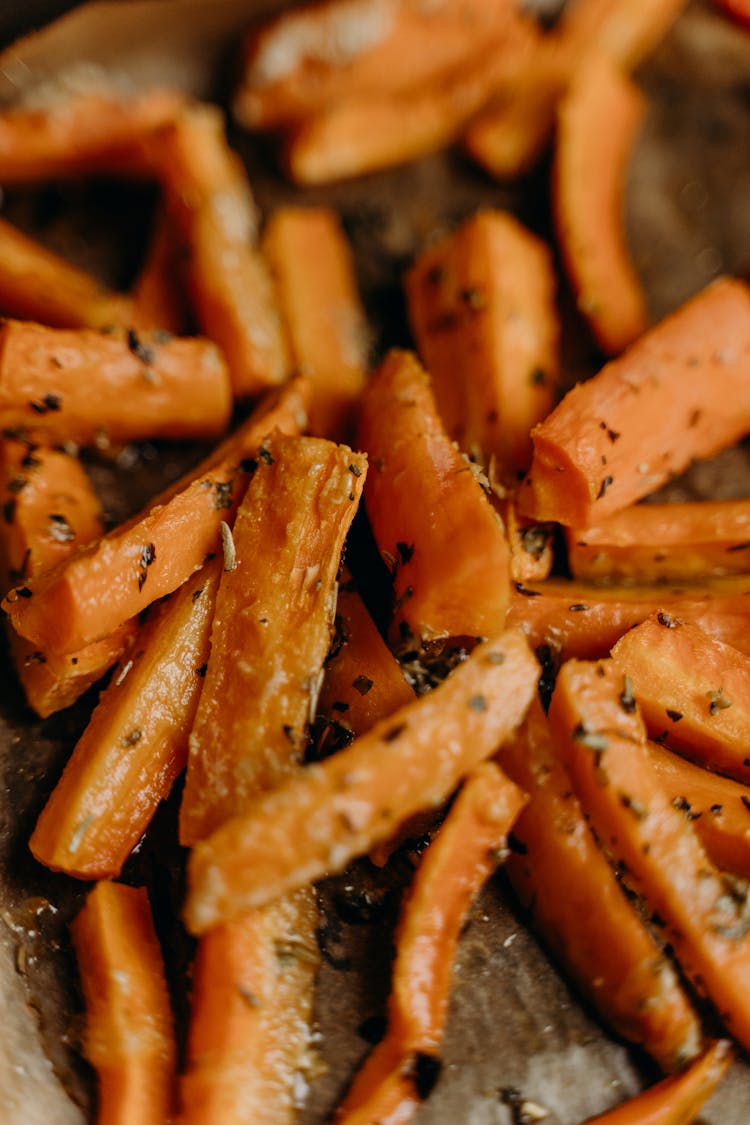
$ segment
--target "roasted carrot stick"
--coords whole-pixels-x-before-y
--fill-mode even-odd
[[[163,207],[159,207],[154,217],[148,250],[132,289],[131,324],[138,329],[156,329],[176,335],[183,334],[189,324],[187,301],[181,282],[181,264],[178,260],[176,239],[169,220]]]
[[[588,1120],[584,1125],[690,1125],[715,1089],[731,1063],[733,1055],[730,1043],[726,1040],[718,1040],[711,1044],[703,1055],[681,1074],[668,1077],[636,1097],[618,1107]]]
[[[576,0],[565,7],[559,26],[560,33],[574,49],[591,44],[628,70],[633,70],[649,55],[676,20],[685,6],[685,0]]]
[[[299,765],[334,624],[336,582],[344,540],[361,495],[368,463],[362,455],[322,439],[277,436],[265,442],[254,477],[235,519],[232,568],[225,570],[217,600],[205,686],[191,734],[187,778],[180,813],[180,842],[191,846],[244,809],[252,795],[271,788]]]
[[[265,403],[201,465],[177,482],[138,515],[37,580],[10,592],[2,604],[17,630],[43,651],[71,652],[107,634],[151,603],[180,586],[220,545],[220,524],[231,520],[255,463],[254,457],[264,437],[276,428],[296,433],[305,422],[305,401],[302,385],[296,383]]]
[[[234,818],[194,850],[190,862],[190,889],[185,916],[192,931],[200,932],[333,870],[341,870],[350,859],[390,836],[399,823],[421,809],[439,806],[467,773],[498,748],[519,724],[531,700],[538,674],[536,663],[519,631],[509,631],[492,641],[483,643],[440,686],[381,721],[344,750],[283,783],[278,789],[254,802],[243,817]]]
[[[437,405],[449,436],[476,460],[488,466],[493,459],[498,473],[512,476],[528,467],[531,455],[530,429],[545,417],[553,405],[558,374],[558,320],[555,304],[555,276],[548,247],[508,213],[487,210],[478,213],[445,239],[423,252],[405,278],[411,324],[421,357],[432,378]]]
[[[231,411],[231,391],[225,361],[210,340],[165,338],[158,332],[99,332],[88,330],[51,329],[29,322],[7,320],[0,329],[0,426],[43,436],[49,441],[68,440],[87,445],[155,438],[217,437],[228,427]]]
[[[403,1115],[429,1094],[440,1073],[440,1055],[457,946],[461,930],[473,898],[496,867],[514,823],[527,798],[493,763],[483,762],[468,776],[439,832],[424,855],[401,911],[389,1000],[387,1035],[366,1060],[334,1118],[339,1125],[388,1120],[397,1112],[399,1121],[409,1119]]]
[[[645,114],[646,101],[637,87],[604,52],[592,53],[577,71],[559,107],[553,178],[553,195],[557,236],[565,267],[576,295],[578,307],[605,354],[618,354],[639,337],[649,325],[644,291],[630,256],[625,234],[624,194],[628,164]]]
[[[502,522],[485,496],[469,464],[450,441],[439,418],[427,375],[410,352],[392,351],[369,382],[362,399],[358,441],[368,454],[371,466],[364,494],[367,511],[380,551],[393,570],[398,621],[404,621],[415,635],[424,638],[461,635],[487,636],[500,631],[507,607],[509,550]]]
[[[159,945],[155,934],[146,890],[103,881],[93,889],[71,927],[87,1012],[85,1054],[98,1073],[98,1122],[102,1125],[128,1125],[136,1120],[144,1125],[164,1125],[173,1110],[176,1055],[172,1020]]]
[[[309,378],[313,391],[310,413],[311,432],[336,440],[346,440],[350,435],[354,404],[364,385],[367,364],[368,330],[358,290],[351,251],[335,212],[321,208],[283,207],[271,213],[264,232],[262,248],[275,280],[277,296],[289,340],[294,369]]]
[[[750,938],[747,884],[719,872],[708,858],[692,826],[666,795],[646,749],[644,727],[621,667],[611,660],[592,663],[569,661],[559,673],[549,712],[556,745],[570,772],[575,789],[602,844],[627,873],[628,882],[643,895],[655,919],[659,920],[682,968],[697,990],[708,996],[716,1006],[727,1029],[744,1045],[750,1043]]]
[[[531,797],[513,829],[512,849],[504,867],[523,907],[529,911],[532,927],[610,1028],[647,1051],[666,1072],[679,1069],[700,1050],[700,1025],[668,959],[626,897],[612,869],[592,835],[564,767],[553,751],[551,733],[539,703],[535,700],[520,731],[498,756],[502,767]]]
[[[591,379],[575,387],[533,433],[534,453],[531,468],[518,494],[521,513],[578,527],[594,523],[649,493],[696,458],[706,457],[733,443],[750,428],[750,397],[747,392],[745,355],[750,344],[750,290],[742,283],[725,277],[712,284],[656,326]]]

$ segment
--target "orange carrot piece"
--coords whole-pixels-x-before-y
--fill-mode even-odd
[[[649,323],[645,295],[631,258],[625,236],[624,192],[628,165],[647,105],[639,89],[605,53],[594,53],[577,70],[559,108],[553,179],[556,230],[563,260],[581,311],[603,351],[611,355],[620,353],[645,331]]]
[[[542,582],[549,577],[554,561],[554,550],[553,545],[554,525],[541,523],[521,517],[518,512],[515,497],[510,495],[495,502],[504,522],[510,550],[510,575],[514,583]]]
[[[164,208],[159,206],[154,219],[147,253],[133,287],[131,323],[139,330],[156,329],[176,335],[183,335],[189,323],[186,295],[180,283],[181,265],[178,260],[176,240]]]
[[[134,653],[119,666],[104,692],[60,779],[40,815],[29,844],[34,856],[48,867],[83,879],[115,877],[147,828],[161,800],[165,800],[187,760],[188,738],[198,703],[209,650],[211,625],[220,571],[220,560],[215,560],[192,577],[148,619],[139,632]]]
[[[521,722],[534,691],[539,669],[520,632],[504,632],[498,639],[482,643],[441,685],[378,723],[344,750],[283,783],[279,788],[255,801],[244,816],[232,819],[193,851],[189,867],[190,889],[185,916],[192,931],[199,933],[326,873],[343,869],[350,860],[392,834],[399,823],[420,810],[439,806],[467,773],[496,750]]]
[[[445,239],[423,252],[405,278],[411,324],[421,357],[432,378],[437,405],[449,436],[476,460],[486,465],[494,462],[498,473],[515,476],[517,470],[527,469],[531,456],[530,430],[549,413],[554,401],[559,368],[558,347],[559,326],[555,304],[556,281],[550,253],[545,244],[507,213],[489,210],[478,213]]]
[[[746,356],[750,343],[750,290],[742,282],[722,277],[645,334],[621,356],[609,363],[595,377],[573,388],[552,413],[532,432],[534,451],[531,468],[518,494],[521,513],[578,527],[594,523],[646,495],[697,458],[707,457],[733,443],[750,428],[750,398],[747,391]]]
[[[398,618],[415,634],[426,639],[445,636],[487,636],[498,632],[504,623],[508,594],[509,550],[502,523],[474,476],[472,468],[450,441],[438,416],[427,375],[410,352],[392,351],[372,378],[363,394],[358,441],[368,454],[371,466],[365,489],[366,508],[380,552],[394,571],[394,589]]]
[[[633,70],[651,53],[679,16],[687,0],[576,0],[566,6],[560,22],[560,33],[573,49],[592,43],[599,50],[628,70]]]
[[[2,603],[15,628],[44,651],[71,652],[107,634],[159,598],[175,590],[220,547],[220,524],[232,520],[263,438],[275,428],[296,433],[305,421],[303,385],[295,383],[262,406],[196,470],[192,471],[152,502],[144,511],[38,579],[9,593]]]
[[[268,269],[255,244],[256,210],[244,166],[225,140],[222,114],[213,107],[201,106],[186,110],[175,123],[156,133],[151,143],[152,156],[165,194],[166,208],[186,257],[186,281],[200,329],[220,346],[228,362],[235,398],[254,396],[271,386],[283,383],[289,372],[289,359]]]
[[[18,429],[33,435],[43,435],[48,441],[68,440],[87,445],[155,438],[217,437],[227,428],[231,413],[231,393],[227,368],[219,351],[209,340],[166,338],[157,332],[102,333],[89,330],[50,329],[27,321],[5,321],[0,329],[0,425],[4,429]]]
[[[558,751],[567,765],[578,796],[602,845],[627,872],[628,881],[644,896],[655,918],[663,920],[666,935],[682,968],[695,987],[713,1001],[729,1031],[744,1045],[750,1043],[750,932],[747,921],[747,886],[713,867],[691,824],[667,797],[646,750],[644,728],[621,667],[613,661],[590,663],[570,661],[561,668],[548,714]]]
[[[321,208],[283,207],[272,213],[267,223],[262,242],[262,248],[275,280],[278,301],[286,328],[295,369],[310,380],[313,391],[310,412],[311,432],[337,441],[349,438],[355,402],[364,387],[368,346],[368,329],[358,291],[351,250],[335,212]]]
[[[689,758],[746,783],[750,782],[748,747],[750,743],[750,657],[673,615],[656,614],[624,635],[612,649],[612,655],[628,677],[650,734],[658,737]]]
[[[367,1059],[334,1117],[338,1125],[352,1125],[356,1122],[390,1120],[395,1112],[404,1121],[405,1106],[411,1110],[428,1096],[440,1073],[440,1052],[460,931],[474,897],[497,866],[499,856],[505,852],[508,835],[527,798],[492,762],[483,762],[468,776],[439,832],[425,853],[401,911],[388,1008],[388,1033]]]
[[[713,1092],[731,1063],[733,1055],[731,1044],[726,1040],[719,1040],[712,1043],[703,1055],[683,1073],[669,1077],[622,1105],[588,1120],[584,1125],[690,1125]]]
[[[193,845],[244,809],[256,792],[270,789],[299,765],[333,628],[337,577],[344,540],[361,495],[367,466],[364,456],[322,439],[277,436],[266,442],[252,481],[234,522],[232,567],[224,572],[217,601],[205,687],[190,738],[188,769],[180,816],[180,841]]]
[[[103,881],[93,889],[71,927],[87,1012],[85,1054],[98,1073],[98,1122],[102,1125],[126,1125],[136,1120],[143,1125],[164,1125],[173,1110],[176,1055],[172,1018],[159,945],[155,934],[146,889],[133,887]]]
[[[503,768],[531,797],[513,829],[513,847],[504,867],[522,906],[531,913],[531,925],[603,1019],[618,1034],[644,1048],[666,1072],[679,1069],[700,1050],[701,1028],[669,961],[623,893],[616,876],[594,839],[572,787],[569,775],[553,751],[549,726],[538,702],[534,702],[517,737],[505,747],[498,758]]]

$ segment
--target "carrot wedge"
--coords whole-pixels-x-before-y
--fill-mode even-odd
[[[620,1106],[593,1118],[589,1118],[584,1125],[690,1125],[713,1092],[731,1063],[733,1055],[731,1044],[726,1040],[718,1040],[711,1044],[702,1056],[682,1073],[666,1078],[641,1094]]]
[[[133,287],[131,296],[132,308],[131,323],[138,329],[156,329],[176,335],[183,335],[189,323],[186,295],[181,284],[181,273],[177,250],[177,241],[164,208],[160,205],[154,218],[147,252]]]
[[[146,890],[103,881],[93,889],[71,927],[87,1012],[85,1043],[86,1055],[98,1073],[98,1121],[103,1125],[126,1125],[134,1121],[149,1125],[164,1125],[173,1111],[176,1056],[172,1018],[159,945],[155,934]]]
[[[579,527],[599,521],[649,493],[697,458],[704,458],[730,445],[750,429],[750,397],[748,390],[746,355],[750,344],[750,289],[742,282],[722,277],[646,333],[621,356],[609,363],[595,377],[573,388],[551,414],[532,433],[534,451],[531,467],[519,491],[519,508],[523,514]]]
[[[463,776],[496,750],[520,723],[531,699],[538,674],[536,662],[519,631],[511,631],[480,645],[440,686],[381,721],[344,750],[283,783],[277,790],[253,802],[244,816],[234,818],[193,851],[189,867],[190,889],[185,911],[188,926],[196,934],[331,871],[342,870],[350,860],[391,835],[400,822],[419,810],[440,806]]]
[[[578,69],[559,107],[553,182],[556,228],[563,260],[577,298],[578,306],[604,353],[619,354],[643,333],[649,324],[645,295],[628,250],[625,237],[624,192],[627,168],[638,131],[645,115],[646,101],[636,85],[604,53],[595,53]]]
[[[718,1010],[726,1027],[742,1045],[750,1044],[750,936],[747,885],[719,872],[711,863],[692,826],[666,796],[646,749],[644,727],[621,667],[611,660],[594,663],[570,661],[560,670],[549,712],[556,747],[568,768],[576,792],[603,847],[624,867],[629,882],[643,895],[655,918],[663,921],[666,935],[682,968],[697,990],[708,996]]]
[[[505,852],[508,835],[525,802],[525,795],[492,762],[483,762],[467,777],[445,821],[423,857],[402,909],[396,939],[396,953],[389,996],[387,1034],[367,1059],[333,1118],[340,1125],[386,1120],[407,1121],[411,1111],[428,1095],[440,1072],[440,1049],[444,1031],[454,963],[460,932],[473,899],[497,866],[499,856]]]

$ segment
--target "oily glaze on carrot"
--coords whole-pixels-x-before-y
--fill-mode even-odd
[[[603,847],[626,871],[628,883],[643,896],[684,972],[699,992],[708,996],[719,1011],[723,1023],[742,1045],[750,1044],[750,908],[747,884],[719,872],[711,863],[692,826],[666,794],[646,750],[644,728],[626,676],[614,661],[591,663],[570,661],[560,669],[548,716],[557,748],[568,768],[576,792]]]
[[[262,241],[262,249],[275,280],[277,297],[289,341],[293,366],[297,372],[309,378],[313,391],[310,413],[310,432],[336,440],[347,440],[350,434],[355,403],[364,385],[367,365],[368,329],[357,286],[351,250],[335,212],[322,208],[283,207],[273,212],[267,222]]]
[[[531,455],[530,429],[547,415],[554,402],[559,367],[558,346],[559,327],[555,303],[556,282],[549,248],[508,213],[486,210],[478,213],[442,241],[424,251],[405,278],[411,326],[423,361],[432,379],[437,406],[448,433],[474,459],[514,478],[517,470],[527,469]]]
[[[401,911],[389,999],[387,1034],[367,1059],[333,1118],[338,1125],[388,1120],[397,1112],[399,1121],[407,1120],[411,1110],[428,1096],[440,1072],[440,1056],[457,947],[462,927],[474,897],[498,865],[498,857],[505,852],[507,838],[526,800],[525,794],[492,763],[484,762],[470,774],[420,864]]]
[[[72,924],[71,929],[86,1006],[85,1055],[97,1071],[98,1085],[97,1121],[102,1125],[162,1125],[170,1119],[174,1104],[176,1053],[172,1018],[159,945],[155,934],[146,890],[103,881],[96,886]]]
[[[595,523],[650,493],[697,458],[705,458],[737,441],[750,427],[750,396],[746,374],[750,334],[750,289],[740,281],[722,277],[642,336],[634,345],[589,380],[574,387],[550,415],[532,433],[534,452],[531,467],[518,493],[521,513],[577,527]]]
[[[519,733],[503,750],[498,759],[509,776],[528,792],[530,798],[514,827],[511,851],[504,868],[523,907],[530,912],[530,924],[609,1027],[629,1041],[639,1044],[668,1073],[680,1068],[700,1049],[700,1025],[669,961],[623,893],[614,872],[595,841],[572,787],[569,775],[551,747],[551,733],[539,702],[534,702]]]
[[[185,912],[189,927],[197,934],[328,872],[342,870],[351,859],[392,835],[398,824],[420,810],[437,807],[444,802],[462,777],[497,749],[521,722],[534,691],[539,668],[519,631],[504,632],[498,639],[477,645],[471,656],[435,689],[382,720],[343,751],[291,778],[271,793],[254,802],[244,816],[234,818],[193,851],[189,867],[190,889]]]
[[[167,338],[158,332],[69,330],[48,328],[29,322],[6,320],[0,329],[0,426],[42,436],[50,442],[70,440],[85,445],[156,438],[217,437],[227,429],[231,413],[231,392],[226,364],[216,346],[208,340]]]
[[[358,442],[369,455],[370,469],[364,495],[367,511],[379,549],[393,571],[397,621],[404,621],[413,634],[426,639],[445,636],[489,636],[502,629],[507,605],[509,552],[503,525],[477,481],[472,468],[449,439],[438,416],[428,377],[410,352],[392,351],[371,379],[362,398]]]
[[[299,765],[334,624],[336,581],[345,537],[358,505],[367,469],[366,457],[323,439],[278,436],[264,442],[252,482],[234,520],[231,565],[225,564],[211,636],[211,650],[203,692],[190,737],[188,768],[180,815],[180,840],[191,846],[244,809],[252,795],[271,788]]]
[[[154,216],[148,249],[132,289],[131,301],[132,307],[130,323],[139,330],[156,329],[176,335],[184,334],[190,321],[187,305],[187,298],[181,283],[181,264],[178,259],[176,239],[169,220],[163,207],[159,207]]]

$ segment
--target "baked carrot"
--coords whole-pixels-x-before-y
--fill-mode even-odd
[[[429,1094],[441,1071],[440,1051],[445,1025],[454,963],[460,932],[473,899],[496,867],[514,823],[527,798],[493,763],[483,762],[468,776],[441,828],[422,859],[401,911],[389,999],[387,1035],[370,1054],[336,1113],[335,1121],[341,1125],[397,1119],[403,1122]]]
[[[513,477],[527,468],[531,457],[530,429],[549,413],[555,398],[559,367],[558,346],[559,329],[555,300],[556,284],[551,256],[547,246],[508,213],[486,210],[479,212],[450,235],[421,254],[405,279],[411,326],[423,361],[432,378],[436,402],[448,434],[474,459],[485,465],[494,462],[498,474]]]
[[[740,23],[746,25],[750,25],[750,4],[749,0],[713,0],[723,11],[727,13]]]
[[[166,206],[186,262],[186,282],[200,329],[220,346],[228,362],[235,398],[253,396],[285,380],[289,372],[289,359],[268,269],[255,244],[256,212],[244,165],[225,140],[223,117],[215,107],[203,106],[187,109],[174,123],[155,133],[150,144],[152,159],[165,193]]]
[[[632,80],[603,52],[592,53],[576,72],[559,106],[553,177],[553,196],[557,237],[565,268],[576,296],[578,306],[603,352],[617,355],[641,335],[649,325],[646,298],[626,244],[624,196],[628,164],[646,111],[646,100]]]
[[[350,860],[392,834],[397,825],[415,812],[442,804],[463,776],[496,750],[521,722],[534,691],[539,668],[519,631],[505,632],[497,639],[479,644],[465,662],[457,667],[441,685],[382,720],[345,749],[319,764],[312,765],[251,805],[244,816],[232,819],[193,851],[189,866],[190,891],[184,912],[191,931],[199,933],[325,874],[343,869]]]
[[[288,336],[294,369],[309,379],[313,390],[310,412],[310,432],[336,440],[348,440],[355,402],[364,385],[368,350],[368,328],[358,291],[351,250],[335,212],[321,208],[284,207],[273,212],[268,219],[262,241],[262,249],[275,280],[277,297]]]
[[[622,1105],[588,1120],[584,1125],[690,1125],[715,1089],[731,1063],[733,1054],[729,1040],[719,1040],[712,1043],[703,1055],[681,1074],[669,1077]]]
[[[295,383],[265,403],[201,465],[161,494],[142,512],[40,578],[9,592],[2,604],[15,628],[43,651],[72,652],[109,633],[157,599],[175,590],[220,547],[220,523],[230,522],[255,464],[254,457],[264,437],[276,428],[295,433],[305,422],[303,383]]]
[[[640,1045],[667,1072],[682,1068],[700,1049],[701,1027],[667,957],[625,896],[613,870],[592,835],[565,768],[554,753],[551,733],[540,704],[535,700],[520,731],[498,756],[502,767],[531,797],[515,825],[505,871],[537,934],[610,1028],[626,1039]]]
[[[594,523],[640,499],[686,467],[693,459],[706,457],[730,445],[750,429],[750,397],[747,392],[746,355],[750,342],[750,291],[744,283],[722,277],[646,333],[621,356],[609,363],[595,377],[573,388],[551,414],[532,432],[534,451],[531,467],[518,495],[521,513],[578,527]]]
[[[165,337],[159,332],[69,330],[48,328],[30,322],[6,320],[0,329],[0,425],[4,429],[16,429],[54,441],[70,440],[85,445],[156,438],[216,437],[226,430],[231,416],[231,392],[226,364],[216,346],[208,340]]]
[[[182,265],[178,260],[176,240],[164,208],[159,206],[154,217],[149,244],[146,255],[132,289],[132,310],[130,323],[138,329],[156,329],[176,335],[184,334],[189,322],[186,295],[181,284]]]
[[[271,788],[299,765],[333,630],[338,569],[345,537],[358,505],[367,467],[366,457],[319,438],[279,437],[265,441],[252,482],[234,522],[231,567],[224,571],[217,601],[204,689],[191,734],[187,776],[180,812],[180,841],[192,846],[246,807],[252,795]]]
[[[393,571],[397,623],[403,621],[414,634],[425,639],[446,636],[487,636],[499,632],[504,622],[508,593],[509,550],[502,522],[481,489],[472,468],[449,439],[438,416],[428,377],[412,353],[392,350],[371,379],[362,397],[358,441],[371,460],[365,493],[367,511],[379,549]]]
[[[550,707],[550,721],[558,751],[567,764],[576,792],[603,847],[622,865],[630,885],[644,896],[654,920],[658,920],[682,968],[697,990],[712,999],[728,1029],[743,1045],[750,1043],[750,937],[747,884],[719,872],[708,858],[692,826],[666,795],[646,749],[644,727],[621,667],[611,660],[594,663],[570,661],[561,668]]]
[[[746,783],[750,782],[750,761],[747,754],[750,741],[750,657],[674,615],[661,613],[651,616],[620,639],[612,650],[612,656],[627,675],[649,731],[689,758]]]
[[[549,577],[554,561],[554,526],[527,519],[519,515],[514,494],[509,494],[503,499],[497,499],[495,503],[502,516],[510,549],[510,575],[514,583],[540,582]]]
[[[559,32],[574,49],[590,44],[628,70],[633,70],[652,52],[679,16],[686,4],[686,0],[576,0],[566,7],[560,21]]]
[[[154,930],[146,889],[103,881],[93,889],[71,927],[86,1006],[85,1054],[96,1070],[98,1079],[97,1121],[102,1125],[127,1125],[135,1120],[145,1125],[164,1125],[173,1111],[176,1056],[172,1018],[159,945]]]

